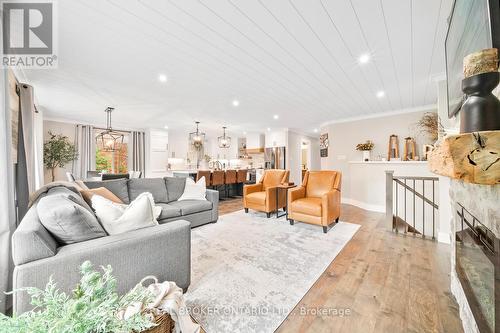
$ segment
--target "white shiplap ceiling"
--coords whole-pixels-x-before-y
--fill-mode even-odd
[[[95,123],[105,119],[103,111],[107,105],[116,107],[113,123],[129,127],[185,127],[197,119],[208,127],[228,126],[232,131],[256,130],[268,127],[287,127],[309,132],[325,122],[423,106],[436,103],[436,89],[432,77],[444,72],[444,44],[447,17],[453,0],[182,0],[170,1],[148,0],[58,0],[59,37],[59,66],[57,70],[32,70],[24,72],[28,82],[34,85],[38,103],[48,117]],[[371,53],[371,61],[361,66],[356,59],[364,53]],[[166,74],[169,80],[162,84],[157,78],[160,73]],[[241,101],[238,107],[231,106],[234,99]],[[385,91],[385,97],[377,98],[378,91]],[[274,114],[279,114],[279,120],[272,119]]]

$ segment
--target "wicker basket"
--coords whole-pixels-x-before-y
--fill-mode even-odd
[[[156,326],[141,332],[142,333],[169,333],[174,332],[175,323],[172,319],[170,315],[166,313],[158,315],[154,315],[155,323],[158,325]]]

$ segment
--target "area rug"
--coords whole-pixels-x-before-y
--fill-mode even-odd
[[[191,314],[208,333],[229,332],[274,332],[356,232],[360,225],[339,222],[325,235],[321,227],[300,223],[291,226],[284,218],[266,218],[265,214],[254,212],[245,214],[243,210],[219,217],[218,223],[205,225],[192,230],[192,269],[191,284],[186,295],[186,303]]]

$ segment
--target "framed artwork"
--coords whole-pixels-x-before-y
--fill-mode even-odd
[[[323,157],[327,157],[328,155],[328,150],[329,144],[328,133],[325,133],[320,135],[319,146],[320,144],[320,156]]]

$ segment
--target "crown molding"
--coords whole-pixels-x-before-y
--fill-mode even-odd
[[[437,104],[431,104],[417,107],[398,110],[373,114],[365,115],[355,117],[351,117],[335,120],[329,121],[321,124],[319,128],[323,128],[329,125],[341,123],[351,122],[369,119],[381,118],[386,117],[403,114],[413,113],[425,111],[436,110],[437,112]]]

